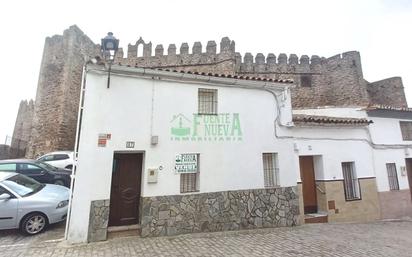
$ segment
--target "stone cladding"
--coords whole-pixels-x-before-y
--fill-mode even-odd
[[[172,235],[199,232],[223,231],[284,226],[294,226],[299,224],[299,200],[297,187],[287,187],[283,188],[263,189],[218,192],[184,195],[163,196],[151,197],[143,197],[141,201],[141,236],[144,237]]]
[[[103,241],[107,239],[107,231],[109,216],[110,204],[110,200],[109,199],[105,200],[96,200],[91,202],[90,213],[89,223],[88,236],[88,242],[92,242]]]

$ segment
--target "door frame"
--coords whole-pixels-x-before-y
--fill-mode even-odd
[[[142,154],[142,168],[140,172],[140,198],[137,203],[138,213],[137,221],[136,225],[140,225],[141,221],[141,209],[142,209],[140,205],[143,191],[144,187],[144,181],[145,161],[146,151],[142,150],[115,150],[112,155],[111,166],[113,168],[115,154]],[[110,182],[109,202],[111,202],[111,195],[113,175],[113,170],[112,170],[111,175]],[[113,227],[129,227],[134,225],[109,226],[110,214],[110,203],[109,205],[109,213],[108,228]]]
[[[303,202],[304,214],[317,213],[319,210],[319,205],[317,193],[316,175],[315,166],[315,161],[314,159],[315,155],[299,155],[299,173],[302,185],[302,192]],[[312,161],[313,179],[313,186],[314,184],[313,190],[314,194],[313,196],[316,203],[316,211],[306,211],[305,208],[305,204],[304,185],[304,180],[301,178],[303,177],[302,175],[301,158],[303,157],[310,157]]]

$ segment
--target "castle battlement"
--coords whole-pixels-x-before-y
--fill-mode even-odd
[[[199,71],[212,72],[216,71],[225,72],[230,74],[235,73],[311,73],[315,74],[320,73],[324,70],[344,67],[349,68],[355,67],[362,75],[359,51],[353,51],[346,52],[327,58],[316,55],[305,55],[299,56],[295,54],[290,54],[280,53],[277,57],[274,53],[270,53],[266,56],[262,53],[258,53],[254,57],[251,52],[246,52],[243,57],[240,53],[235,51],[235,42],[227,37],[223,37],[220,42],[220,47],[218,52],[216,40],[209,40],[204,48],[201,42],[197,41],[190,47],[188,43],[181,43],[178,54],[177,44],[169,44],[166,50],[162,44],[156,45],[153,52],[153,46],[151,42],[147,42],[140,37],[134,44],[128,44],[126,57],[123,48],[119,48],[115,58],[115,62],[124,65],[143,67],[176,68],[184,69],[190,66],[191,71]]]

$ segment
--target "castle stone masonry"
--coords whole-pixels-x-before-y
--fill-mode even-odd
[[[304,55],[299,57],[294,54],[287,55],[283,53],[277,55],[270,53],[266,55],[258,52],[254,57],[250,52],[243,55],[235,51],[235,42],[227,37],[222,38],[218,45],[215,41],[208,41],[205,47],[201,42],[196,42],[190,47],[188,43],[183,43],[179,46],[172,44],[166,47],[160,44],[153,47],[151,42],[146,43],[141,37],[135,43],[128,45],[126,56],[124,50],[120,48],[115,58],[116,64],[143,67],[245,76],[251,76],[276,79],[293,79],[296,85],[292,90],[292,103],[294,108],[310,108],[324,106],[350,106],[389,105],[397,107],[407,107],[401,79],[397,77],[370,83],[363,78],[360,54],[356,51],[345,52],[328,58]],[[35,157],[54,150],[70,150],[74,148],[80,91],[83,66],[88,59],[100,55],[100,46],[94,43],[74,24],[61,35],[46,38],[31,126],[31,131],[24,130],[23,134],[16,131],[22,131],[20,124],[16,122],[15,132],[19,139],[29,138],[26,154],[27,157]],[[25,114],[19,112],[17,120],[21,120]],[[143,48],[142,53],[138,52],[140,44]]]

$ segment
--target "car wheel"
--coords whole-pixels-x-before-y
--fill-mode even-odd
[[[56,185],[65,186],[65,184],[63,180],[57,179],[59,180],[55,180],[54,183]]]
[[[72,165],[69,165],[64,168],[71,170],[73,167]]]
[[[46,228],[47,224],[47,218],[44,214],[38,213],[32,213],[25,217],[21,224],[21,228],[20,228],[22,232],[28,235],[33,235],[37,234],[41,232]]]

